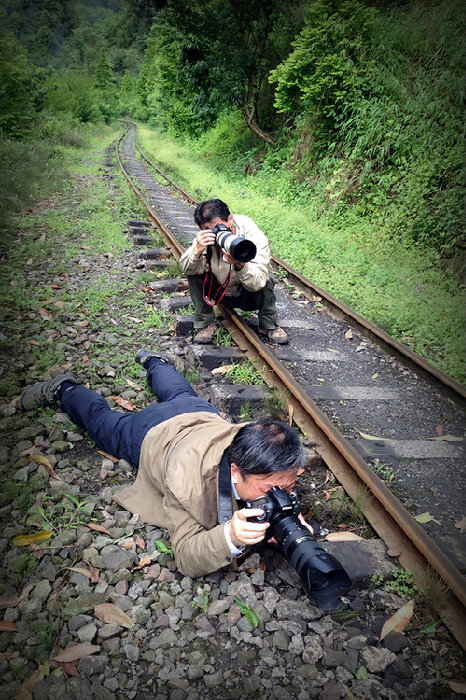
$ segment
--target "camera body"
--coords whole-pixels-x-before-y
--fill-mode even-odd
[[[225,251],[230,253],[235,260],[244,263],[251,261],[255,257],[257,250],[254,243],[242,237],[238,237],[233,234],[230,228],[225,225],[220,223],[215,226],[212,230],[212,232],[215,236],[215,243]]]
[[[298,499],[294,493],[288,493],[280,487],[274,485],[263,498],[245,501],[245,508],[261,508],[264,514],[249,518],[254,522],[269,522],[268,537],[274,537],[281,548],[287,560],[299,575],[304,589],[317,606],[325,610],[334,610],[341,606],[337,595],[352,584],[348,575],[336,558],[329,554],[315,538],[307,527],[298,518],[300,510]]]

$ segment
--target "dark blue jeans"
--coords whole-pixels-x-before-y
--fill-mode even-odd
[[[189,383],[172,365],[157,358],[150,358],[147,370],[147,381],[160,402],[135,413],[123,413],[111,409],[103,397],[81,385],[63,383],[59,395],[61,408],[77,425],[86,430],[101,449],[115,457],[128,461],[133,467],[138,468],[141,447],[144,437],[151,428],[175,416],[186,413],[204,411],[219,413],[209,402],[198,397]]]

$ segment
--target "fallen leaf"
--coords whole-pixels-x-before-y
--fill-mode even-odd
[[[460,442],[464,440],[464,438],[451,435],[452,434],[443,434],[445,435],[434,437],[426,438],[427,440],[438,441]]]
[[[26,340],[25,343],[26,344],[30,346],[40,347],[40,343],[36,341],[32,340]]]
[[[225,365],[212,369],[211,372],[212,375],[219,375],[224,374],[231,370],[233,367],[232,363],[229,365]]]
[[[150,555],[146,554],[147,555],[143,555],[139,561],[139,563],[137,566],[133,567],[132,571],[140,570],[140,569],[144,568],[152,563],[152,560]]]
[[[29,455],[28,458],[29,461],[33,461],[45,467],[51,477],[60,481],[60,477],[57,475],[48,459],[41,455]]]
[[[356,534],[352,532],[347,531],[345,532],[336,532],[330,533],[323,539],[330,541],[343,541],[362,540],[363,538]]]
[[[379,375],[378,373],[374,373],[371,377],[372,381],[373,380],[377,379]]]
[[[53,532],[51,531],[41,531],[36,533],[27,535],[19,535],[13,538],[12,543],[17,546],[24,546],[28,545],[32,542],[43,541],[48,540],[52,536]]]
[[[4,632],[17,631],[17,629],[15,623],[10,621],[0,621],[0,632]]]
[[[385,638],[391,631],[403,632],[412,617],[414,609],[414,600],[411,600],[401,608],[385,622],[382,628],[379,641]]]
[[[100,651],[100,646],[89,644],[91,643],[81,643],[83,644],[78,644],[61,651],[54,658],[54,660],[60,663],[66,663],[78,660]]]
[[[423,513],[413,517],[418,523],[423,524],[430,522],[435,519],[434,518],[429,512],[425,512]]]
[[[339,350],[334,349],[326,347],[328,348],[326,349],[330,352],[337,353],[337,354],[341,354]]]
[[[20,598],[18,596],[10,595],[5,595],[0,597],[0,609],[4,609],[7,608],[14,607],[20,602]]]
[[[109,531],[103,526],[96,523],[90,522],[85,524],[89,529],[106,534],[111,537],[111,535]]]
[[[125,399],[119,396],[110,396],[109,398],[122,407],[129,411],[134,411],[134,407],[131,401]]]
[[[98,453],[104,456],[109,459],[115,463],[119,462],[120,461],[119,458],[117,458],[105,452],[106,451],[97,450]]]
[[[34,688],[37,683],[44,677],[43,669],[41,665],[40,665],[33,674],[24,680],[22,684],[18,690],[13,696],[13,700],[32,700]]]
[[[113,622],[128,629],[134,626],[133,620],[116,606],[110,603],[103,603],[95,606],[94,608],[95,616],[100,620],[106,623]]]
[[[122,541],[121,542],[120,540],[119,545],[127,551],[129,551],[134,548],[135,550],[135,542],[131,539],[127,539]]]
[[[55,284],[49,284],[51,285],[47,285],[50,289],[54,290],[58,290],[62,288],[61,287]]]
[[[143,323],[143,320],[130,316],[128,316],[128,318],[136,323]]]
[[[374,436],[360,431],[358,431],[359,433],[364,439],[376,441],[384,441],[385,439],[386,438],[378,437]]]
[[[350,328],[345,334],[345,338],[348,339],[353,339],[353,337],[354,337],[352,332]]]
[[[458,521],[455,524],[455,528],[456,528],[462,531],[466,530],[466,518],[465,516],[461,516],[463,517]]]
[[[323,382],[326,380],[323,378],[317,377],[316,380],[319,381]]]
[[[100,577],[98,569],[94,568],[89,565],[87,565],[91,567],[88,569],[76,566],[68,567],[63,567],[66,569],[80,574],[86,577],[91,581],[95,583],[107,583]]]
[[[45,320],[49,320],[53,319],[53,317],[51,313],[46,309],[43,307],[39,307],[38,310],[38,312],[43,319]]]
[[[461,694],[466,695],[466,680],[462,679],[458,680],[456,680],[451,679],[447,681],[447,683],[450,688],[450,689],[459,694]]]
[[[72,676],[79,677],[80,675],[76,666],[73,662],[62,662],[61,665],[61,669],[62,667],[64,673],[68,676]]]
[[[137,547],[144,551],[146,546],[145,543],[144,539],[139,535],[136,535],[135,538],[135,542]]]
[[[436,426],[435,430],[437,434],[437,436],[443,436],[445,431],[445,427],[444,424],[441,423]]]

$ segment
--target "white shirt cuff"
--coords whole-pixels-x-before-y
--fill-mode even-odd
[[[228,521],[225,525],[224,532],[227,543],[231,553],[235,557],[236,557],[242,554],[245,548],[243,547],[237,548],[232,542],[230,534],[230,529],[231,521]]]

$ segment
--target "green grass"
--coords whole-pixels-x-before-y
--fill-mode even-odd
[[[268,236],[273,253],[286,261],[317,285],[323,288],[459,381],[466,381],[465,360],[466,319],[464,312],[466,298],[464,288],[449,272],[442,269],[439,257],[425,248],[405,245],[388,237],[381,225],[374,226],[370,220],[353,211],[323,208],[321,200],[311,195],[292,198],[288,187],[289,175],[270,169],[255,176],[240,176],[232,170],[222,170],[191,143],[176,142],[166,134],[141,126],[138,130],[138,141],[146,154],[198,200],[219,197],[227,202],[233,212],[250,215]]]

